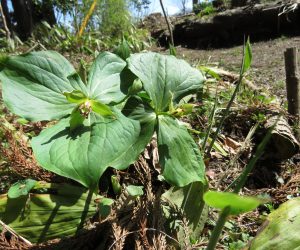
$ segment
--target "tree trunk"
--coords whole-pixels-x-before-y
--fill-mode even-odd
[[[193,0],[193,13],[195,10],[195,5],[199,4],[198,3],[198,0]]]
[[[30,0],[12,0],[12,3],[14,11],[14,18],[16,21],[17,25],[16,30],[21,40],[25,40],[29,38],[33,30],[32,8],[32,4]]]
[[[5,17],[7,27],[12,34],[13,29],[12,22],[11,23],[11,18],[7,4],[7,0],[1,0],[2,10],[3,8],[3,13]]]
[[[57,23],[55,15],[53,6],[51,3],[51,2],[43,0],[42,3],[36,2],[38,3],[33,4],[33,20],[36,25],[42,21],[46,21],[48,24],[52,26],[56,24]]]
[[[42,8],[42,9],[44,16],[45,20],[52,26],[56,24],[57,23],[54,11],[53,5],[47,1],[43,1]]]

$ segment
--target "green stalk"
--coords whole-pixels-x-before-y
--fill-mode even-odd
[[[216,111],[217,103],[217,91],[216,89],[215,99],[213,109],[211,112],[209,119],[209,122],[210,124],[205,134],[205,137],[202,145],[203,155],[205,151],[205,147],[208,139],[211,132]]]
[[[217,222],[215,226],[211,236],[210,237],[208,245],[206,249],[207,250],[214,250],[217,244],[221,233],[226,221],[230,211],[230,207],[228,206],[229,207],[225,207],[219,215],[218,221]]]
[[[245,70],[244,71],[245,53],[245,47],[244,45],[243,51],[243,55],[242,62],[240,70],[239,78],[236,85],[234,92],[232,95],[230,100],[223,115],[215,133],[213,137],[209,147],[206,153],[206,155],[208,155],[209,157],[212,148],[217,138],[223,124],[225,119],[228,115],[230,109],[238,92],[240,85],[241,85]]]
[[[213,138],[207,151],[207,155],[209,155],[212,148],[217,138],[224,121],[227,116],[236,96],[243,79],[244,74],[249,68],[251,64],[252,56],[251,48],[250,44],[249,37],[246,44],[243,48],[243,53],[242,64],[240,70],[239,78],[237,82],[236,87],[234,91],[219,124]],[[241,175],[234,191],[238,193],[241,188],[245,184],[247,177],[249,173],[253,168],[257,160],[262,154],[265,147],[271,136],[272,128],[267,134],[260,145],[259,145],[255,155],[253,159],[249,163]],[[225,223],[230,212],[230,206],[227,206],[220,212],[218,220],[210,237],[208,245],[206,250],[214,250],[216,246]],[[277,121],[276,122],[273,127],[276,125]]]
[[[271,128],[270,128],[265,136],[261,142],[258,146],[254,155],[251,159],[238,178],[233,181],[226,189],[225,191],[228,191],[228,189],[235,185],[235,187],[233,191],[234,193],[238,193],[243,186],[244,186],[249,174],[253,169],[257,161],[262,155],[266,146],[270,139],[272,135],[272,132],[277,123],[280,118],[279,116],[278,118]]]
[[[242,81],[243,75],[240,75],[238,82],[237,81],[236,87],[233,94],[232,95],[230,100],[223,115],[215,133],[213,137],[209,147],[206,153],[208,155],[209,155],[214,144],[217,138],[226,117],[228,116],[229,112],[230,109],[233,103]]]

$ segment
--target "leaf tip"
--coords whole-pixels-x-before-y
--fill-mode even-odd
[[[4,54],[0,54],[0,70],[1,72],[4,68],[9,57],[8,56]]]

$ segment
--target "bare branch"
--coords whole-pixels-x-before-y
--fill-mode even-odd
[[[165,18],[168,28],[170,34],[171,44],[173,47],[174,45],[174,41],[172,28],[169,20],[165,11],[164,6],[162,2],[162,0],[160,0],[160,4]]]
[[[3,24],[5,32],[6,32],[6,36],[7,40],[10,39],[10,32],[7,25],[5,16],[3,10],[1,0],[0,2],[0,12],[3,20]]]

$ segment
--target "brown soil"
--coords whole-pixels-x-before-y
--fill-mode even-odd
[[[258,42],[252,44],[253,59],[251,68],[249,72],[248,79],[253,81],[253,83],[266,90],[268,90],[279,97],[285,97],[285,79],[284,56],[285,49],[291,47],[297,47],[300,51],[300,36],[291,38],[283,37],[273,40]],[[240,46],[229,48],[216,49],[208,50],[199,50],[189,49],[181,47],[177,47],[177,55],[194,64],[200,64],[217,66],[238,73],[241,64],[243,47]],[[300,66],[300,55],[298,59]]]
[[[146,219],[145,214],[155,214],[154,211],[158,211],[155,219],[160,222],[159,199],[159,195],[156,189],[152,174],[153,173],[148,171],[155,168],[152,166],[143,168],[139,165],[135,170],[134,175],[146,188],[145,200],[143,200],[130,210],[132,214],[128,213],[127,220],[124,220],[124,215],[117,214],[109,221],[104,226],[105,230],[96,227],[89,231],[87,235],[67,239],[50,241],[38,246],[32,249],[95,249],[99,244],[99,238],[101,238],[103,232],[110,233],[110,238],[106,235],[109,241],[120,244],[119,239],[131,232],[136,232],[127,238],[132,242],[136,239],[144,246],[149,244],[148,240],[154,239],[154,235],[146,235],[146,228],[150,228],[154,227],[162,230],[159,225],[151,225],[155,222]],[[284,59],[283,54],[286,48],[291,47],[295,47],[300,48],[300,37],[289,38],[284,37],[277,39],[264,42],[252,43],[253,61],[248,77],[253,83],[265,90],[269,90],[273,94],[285,99],[285,78]],[[289,195],[296,196],[300,195],[298,190],[300,171],[298,161],[293,163],[283,163],[278,166],[278,169],[273,168],[269,169],[261,163],[251,176],[244,190],[245,194],[255,195],[264,193],[269,194],[275,206],[287,200]],[[230,71],[238,73],[242,57],[242,46],[238,46],[232,48],[208,50],[193,50],[180,47],[177,47],[177,56],[185,59],[195,65],[203,64],[205,65],[222,67]],[[226,173],[226,176],[220,184],[221,189],[224,187],[241,172],[244,163],[235,168],[228,170],[226,165],[229,160],[225,156],[211,161],[207,168],[207,174],[211,187],[216,188],[221,177]],[[236,217],[236,223],[240,231],[244,231],[249,233],[249,235],[254,236],[260,223],[259,218],[261,214],[257,211]],[[0,249],[23,249],[30,248],[22,240],[11,236],[5,230],[0,236]],[[252,183],[258,183],[257,177],[262,176],[266,177],[275,172],[279,175],[272,176],[269,182],[267,177],[262,179],[263,183],[259,186]],[[33,168],[29,174],[36,173],[40,177],[45,175],[46,179],[54,177],[43,172],[35,172],[37,168]],[[158,242],[165,244],[166,240],[164,235],[157,233],[155,236]],[[14,166],[26,167],[23,158]],[[23,155],[24,151],[19,152],[11,151],[16,155]],[[278,176],[282,178],[283,184],[277,181]],[[236,124],[236,120],[232,120],[232,124]],[[207,225],[206,228],[211,229],[211,226]],[[239,138],[240,143],[243,138]],[[12,157],[9,162],[13,162]],[[140,168],[141,173],[137,173]],[[248,120],[247,116],[244,121]],[[225,249],[221,247],[217,249]]]

